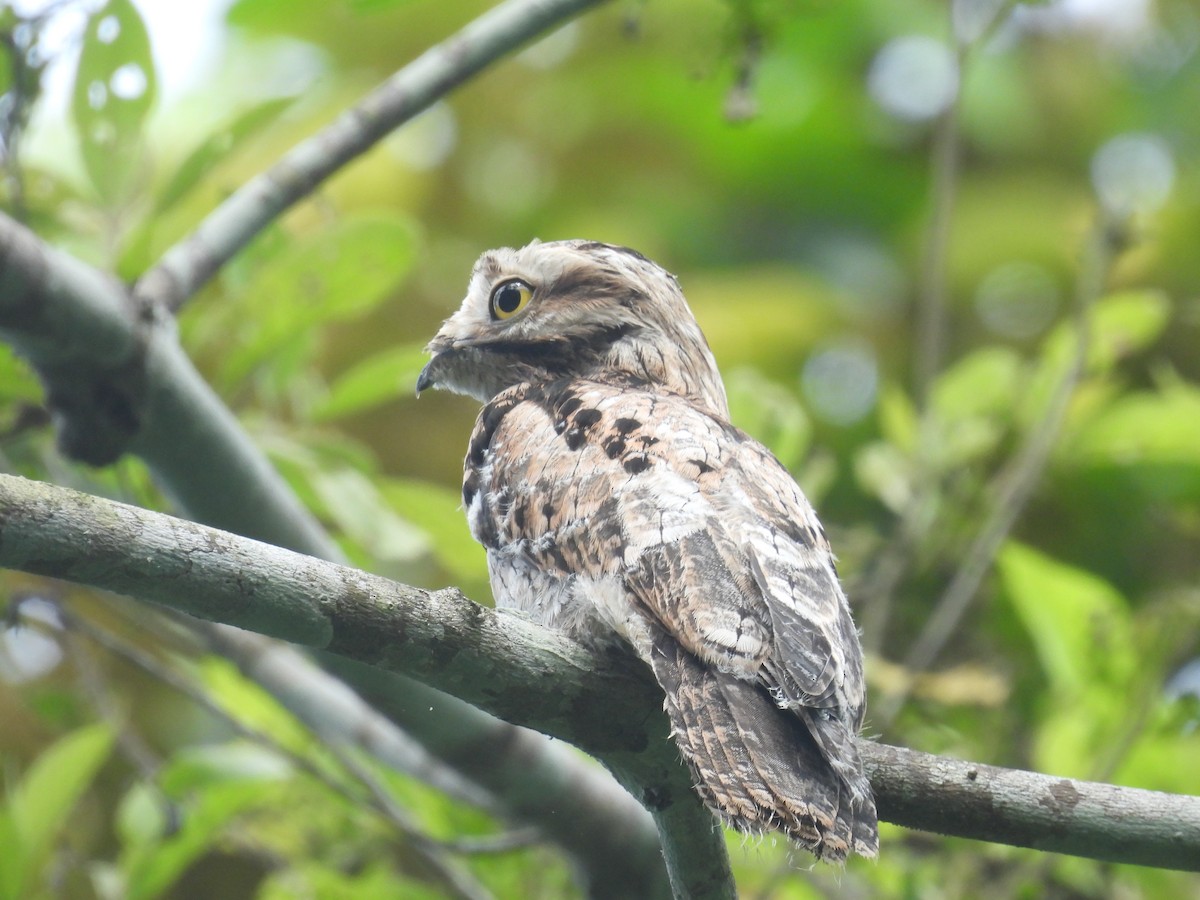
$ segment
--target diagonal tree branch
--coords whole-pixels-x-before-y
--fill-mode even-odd
[[[120,592],[206,618],[254,629],[417,678],[494,713],[577,744],[605,762],[662,819],[684,818],[694,830],[706,816],[669,741],[659,693],[647,671],[628,654],[596,652],[522,619],[477,606],[455,589],[428,592],[170,517],[13,476],[0,476],[0,565]],[[861,745],[882,818],[921,829],[1118,862],[1200,872],[1200,798],[1105,785],[955,761],[862,740]],[[671,859],[671,845],[666,848],[676,888],[697,897],[721,896],[721,871],[702,856]],[[688,840],[678,848],[684,852],[698,845]]]
[[[326,558],[338,558],[338,549],[196,370],[179,345],[172,318],[149,308],[138,310],[117,280],[47,245],[21,224],[0,212],[0,336],[30,362],[45,385],[46,401],[55,419],[60,446],[66,455],[97,466],[111,463],[129,449],[144,459],[166,491],[195,518]]]
[[[395,129],[496,60],[604,0],[507,0],[479,17],[443,43],[432,48],[377,87],[361,101],[320,132],[297,145],[268,170],[245,184],[208,216],[193,233],[168,251],[158,264],[143,275],[135,289],[135,297],[177,310],[191,295],[284,210],[310,193],[319,183]]]

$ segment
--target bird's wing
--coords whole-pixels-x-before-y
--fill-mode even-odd
[[[862,673],[857,634],[837,579],[829,546],[813,510],[785,468],[757,441],[677,397],[586,382],[567,382],[544,389],[523,388],[501,395],[481,413],[468,459],[464,496],[474,531],[485,545],[503,547],[543,568],[596,578],[621,577],[646,612],[689,651],[711,665],[766,685],[780,705],[845,709],[847,724],[857,729],[863,704]]]
[[[494,585],[515,574],[526,600],[548,625],[571,619],[559,607],[537,609],[534,579],[552,571],[573,580],[573,594],[634,645],[668,693],[667,705],[681,750],[698,773],[700,793],[733,824],[747,831],[777,826],[822,857],[843,858],[850,848],[870,856],[876,843],[873,807],[853,742],[864,710],[859,644],[823,533],[808,502],[780,463],[751,438],[675,396],[578,381],[507,391],[483,409],[468,456],[463,494],[474,533],[489,549]]]

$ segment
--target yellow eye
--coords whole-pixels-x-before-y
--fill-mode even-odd
[[[519,312],[527,306],[532,296],[532,288],[524,282],[519,280],[512,280],[499,285],[493,290],[490,300],[490,311],[493,318],[501,320],[510,318]]]

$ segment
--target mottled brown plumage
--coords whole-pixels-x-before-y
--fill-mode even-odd
[[[496,602],[585,639],[623,638],[649,664],[666,695],[665,704],[680,751],[695,773],[698,793],[726,822],[743,831],[780,830],[822,859],[841,861],[851,852],[873,857],[877,849],[875,808],[854,744],[865,713],[861,650],[825,535],[809,503],[785,469],[766,449],[730,424],[724,390],[712,355],[673,277],[635,251],[594,242],[564,241],[486,252],[476,265],[466,299],[429,345],[432,356],[417,387],[440,386],[483,400],[465,463],[463,498],[473,535],[485,545]]]

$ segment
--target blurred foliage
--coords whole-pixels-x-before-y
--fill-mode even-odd
[[[816,0],[624,0],[589,15],[481,75],[355,162],[251,243],[180,315],[186,349],[357,564],[420,585],[456,584],[486,602],[486,568],[458,509],[458,477],[474,404],[443,395],[412,397],[422,344],[459,301],[472,261],[485,247],[580,236],[633,245],[678,273],[727,377],[735,420],[774,449],[820,507],[865,634],[874,708],[908,693],[895,718],[868,725],[888,741],[993,763],[1178,792],[1200,793],[1198,685],[1171,676],[1200,654],[1200,262],[1193,248],[1200,225],[1200,15],[1184,0],[1119,4]],[[0,897],[411,897],[444,895],[403,836],[363,801],[363,786],[323,746],[233,671],[159,647],[235,720],[253,719],[278,745],[256,745],[141,671],[68,638],[50,619],[5,630],[0,655],[5,791],[0,818]],[[186,94],[163,92],[163,55],[142,21],[143,0],[60,3],[39,17],[0,4],[0,140],[5,208],[61,248],[133,280],[227,195],[407,61],[483,10],[483,1],[236,0],[226,12],[219,57]],[[1178,897],[1200,894],[1196,876],[1090,862],[885,828],[880,863],[800,872],[780,845],[729,838],[742,891],[754,897]],[[166,508],[138,461],[90,472],[58,457],[35,377],[0,345],[0,468]],[[997,500],[1014,454],[1039,433],[1055,438],[1035,490],[950,643],[926,672],[907,671],[902,663]],[[567,865],[543,846],[458,858],[498,897],[572,896]],[[427,833],[439,838],[495,832],[505,826],[394,773],[375,772]],[[5,593],[68,603],[76,615],[142,643],[128,606],[40,580],[5,574]],[[938,277],[946,284],[946,333],[939,373],[926,394],[913,386],[921,351],[913,311]],[[1058,428],[1046,418],[1079,339],[1071,310],[1097,277],[1104,286],[1090,301],[1087,359]],[[1083,251],[1102,212],[1119,219],[1129,238],[1113,266],[1091,272]],[[964,67],[958,109],[919,114],[953,51],[956,34]],[[42,77],[58,56],[77,59],[69,113],[42,108]],[[949,127],[956,127],[956,169],[932,162]],[[949,228],[936,225],[934,197],[949,189]],[[156,766],[134,765],[130,737],[148,746]],[[924,262],[944,238],[944,264],[932,273]]]

